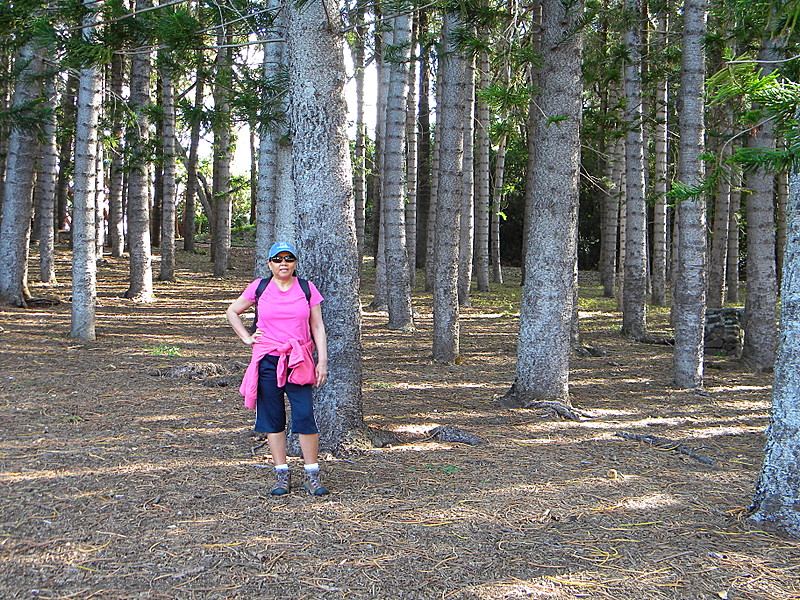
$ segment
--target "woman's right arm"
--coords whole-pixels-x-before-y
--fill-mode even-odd
[[[250,308],[254,304],[241,296],[231,304],[226,311],[226,318],[236,333],[245,344],[252,346],[262,334],[258,329],[251,335],[241,320],[240,315]]]

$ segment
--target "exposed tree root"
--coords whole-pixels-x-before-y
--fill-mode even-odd
[[[659,449],[676,451],[710,466],[716,466],[716,462],[709,458],[691,451],[679,442],[647,434],[643,435],[626,432],[616,432],[615,436],[646,443]]]

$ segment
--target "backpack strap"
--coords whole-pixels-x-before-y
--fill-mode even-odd
[[[272,275],[261,279],[257,287],[255,295],[254,310],[254,315],[252,323],[249,329],[249,333],[252,335],[257,329],[258,313],[258,304],[260,297],[266,288],[268,284],[272,277]]]
[[[298,284],[299,284],[305,295],[307,301],[310,305],[311,293],[308,280],[298,277],[297,278]]]
[[[255,331],[257,327],[258,315],[258,304],[260,297],[273,277],[271,275],[261,279],[256,290],[254,306],[254,315],[252,323],[249,329],[249,333],[252,335]],[[298,283],[303,291],[307,301],[310,305],[311,292],[308,280],[298,277],[297,278]]]

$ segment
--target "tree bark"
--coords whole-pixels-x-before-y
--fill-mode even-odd
[[[214,225],[212,229],[212,248],[213,272],[215,276],[224,276],[227,272],[229,263],[231,243],[231,165],[234,149],[234,141],[231,122],[230,91],[232,87],[232,48],[226,46],[230,45],[232,37],[221,30],[217,36],[218,48],[216,60],[216,76],[213,94],[215,109],[214,123],[213,174],[212,188],[213,192],[213,207]]]
[[[797,502],[800,492],[800,414],[797,409],[797,400],[800,396],[800,176],[796,171],[791,175],[787,217],[787,241],[784,251],[784,262],[781,287],[780,338],[775,366],[770,423],[767,430],[763,464],[755,489],[752,520],[761,523],[769,523],[795,536],[800,536],[800,513]]]
[[[536,140],[529,160],[530,204],[535,214],[526,243],[525,279],[520,318],[520,332],[517,347],[516,381],[503,401],[508,405],[526,406],[537,400],[556,400],[569,403],[568,380],[572,330],[576,291],[576,272],[580,150],[580,132],[582,115],[581,52],[582,36],[574,31],[583,11],[583,2],[575,2],[567,6],[560,0],[542,0],[541,61],[535,81],[539,93],[536,98],[537,110],[530,111],[529,136]]]
[[[673,357],[675,386],[683,389],[701,387],[703,383],[703,343],[705,319],[706,219],[705,195],[702,191],[690,198],[681,200],[678,204],[679,221],[678,242],[675,251],[678,255],[675,285],[674,316],[675,347]],[[697,188],[703,180],[703,166],[700,156],[704,148],[705,125],[704,120],[705,59],[703,49],[703,39],[705,35],[708,0],[684,0],[684,27],[682,55],[679,163],[676,178],[689,188]]]
[[[31,128],[13,128],[10,133],[4,187],[4,200],[2,216],[0,223],[0,304],[22,307],[30,297],[27,282],[27,266],[31,228],[32,194],[35,182],[35,167],[39,149],[38,133]],[[30,111],[42,92],[41,76],[44,69],[43,57],[37,49],[35,42],[29,42],[20,48],[16,59],[17,77],[11,106],[13,110]]]
[[[109,221],[109,236],[110,252],[112,256],[119,257],[123,255],[125,243],[124,235],[123,176],[124,165],[123,114],[121,103],[124,80],[125,56],[115,53],[112,57],[110,85],[111,96],[113,100],[110,104],[109,116],[111,123],[111,136],[120,143],[118,147],[112,149],[108,181]]]
[[[176,149],[175,126],[175,97],[172,70],[174,67],[165,52],[161,57],[160,70],[163,103],[162,108],[162,116],[163,120],[162,137],[163,173],[162,180],[163,191],[162,198],[162,222],[161,259],[159,281],[175,281],[175,236],[176,214]]]
[[[729,214],[729,227],[726,275],[726,301],[733,303],[739,303],[739,243],[740,239],[739,216],[741,205],[741,172],[738,167],[734,165],[731,175],[731,188]]]
[[[276,93],[270,100],[270,115],[261,114],[260,128],[258,178],[258,197],[256,211],[256,244],[255,277],[264,277],[270,274],[268,263],[270,246],[276,241],[276,229],[277,207],[279,193],[281,141],[285,131],[280,118],[286,111],[286,98]],[[271,41],[264,44],[263,51],[263,76],[270,89],[277,89],[278,83],[285,72],[285,43]],[[282,2],[278,0],[270,0],[268,5],[275,13],[270,31],[276,34],[285,24],[285,11],[280,9]]]
[[[431,197],[431,142],[429,97],[430,85],[430,54],[429,45],[420,43],[420,47],[418,128],[417,211],[417,231],[415,237],[416,246],[415,255],[415,267],[427,270],[428,258],[429,217]],[[418,29],[422,40],[427,33],[428,24],[428,16],[427,9],[421,9],[418,14]]]
[[[489,284],[490,252],[489,248],[490,228],[490,144],[489,129],[491,124],[489,106],[485,100],[476,100],[476,134],[475,139],[476,153],[475,202],[475,250],[473,254],[473,261],[478,291],[484,292],[489,291]],[[478,73],[479,80],[477,84],[482,90],[490,86],[489,60],[488,49],[481,52]],[[487,45],[489,40],[488,35],[484,33],[482,37]]]
[[[383,170],[382,201],[384,241],[385,281],[389,320],[388,328],[399,330],[413,330],[411,295],[411,283],[406,242],[405,203],[405,164],[408,67],[411,24],[410,17],[406,14],[392,19],[393,40],[392,47],[392,60],[385,63],[389,73],[389,81],[387,89],[385,129],[383,152]]]
[[[777,342],[777,317],[776,310],[778,289],[776,268],[775,199],[775,174],[766,168],[760,167],[746,172],[745,186],[749,191],[746,200],[747,247],[745,318],[745,335],[742,356],[756,371],[770,371],[774,365]],[[768,121],[762,125],[748,141],[749,147],[775,149],[774,125]],[[774,70],[774,61],[781,58],[782,54],[773,49],[770,42],[759,54],[762,76]]]
[[[623,302],[623,333],[633,340],[643,340],[647,332],[646,307],[647,283],[646,218],[642,90],[641,53],[641,0],[626,0],[627,15],[631,22],[624,37],[628,58],[625,67],[625,92],[626,102],[624,118],[628,131],[625,146],[626,159],[625,163],[626,183],[625,222],[626,234]]]
[[[345,79],[342,35],[338,33],[341,23],[328,21],[337,18],[340,8],[336,2],[316,0],[297,8],[294,3],[290,3],[287,36],[290,91],[290,122],[293,138],[292,170],[296,193],[298,243],[303,275],[314,281],[325,298],[322,308],[328,334],[329,380],[315,391],[321,448],[336,451],[362,435],[364,427],[361,394],[361,366],[359,276],[360,270],[355,232],[354,205],[344,86]]]
[[[439,155],[438,190],[435,209],[433,284],[433,357],[435,361],[454,364],[460,353],[459,303],[458,292],[459,260],[459,239],[462,213],[464,136],[462,119],[463,100],[461,92],[467,71],[465,57],[456,47],[455,32],[464,25],[459,14],[448,10],[444,15],[441,46],[443,50],[439,58],[439,85],[441,95],[437,142]]]
[[[459,257],[458,296],[460,306],[469,306],[472,280],[475,221],[474,166],[474,119],[475,99],[474,60],[469,56],[466,60],[466,72],[461,94],[464,99],[462,105],[463,146],[462,169],[463,190],[461,200],[461,209]]]
[[[416,251],[417,217],[418,140],[416,131],[417,117],[417,61],[414,55],[417,46],[418,30],[418,24],[415,18],[412,29],[411,48],[408,73],[405,131],[406,149],[406,167],[405,180],[406,202],[406,242],[409,282],[412,290],[416,281]]]
[[[54,79],[45,84],[45,95],[52,112],[48,114],[43,125],[41,154],[40,159],[40,170],[37,179],[39,223],[39,250],[40,264],[39,275],[40,281],[51,284],[56,283],[55,262],[55,253],[54,249],[55,241],[54,220],[56,196],[56,186],[58,171],[57,156],[58,152],[57,143],[57,122],[55,110],[58,96]]]
[[[128,129],[127,147],[131,149],[130,160],[130,173],[128,177],[127,214],[130,261],[130,285],[124,296],[140,302],[150,302],[154,300],[151,250],[149,200],[150,183],[148,158],[144,153],[149,144],[150,131],[149,114],[151,101],[150,92],[151,57],[149,53],[141,52],[133,55],[131,60],[130,93],[130,101],[135,119],[135,125]],[[152,7],[152,0],[137,0],[135,7],[138,12]]]
[[[98,67],[91,66],[80,69],[77,109],[72,234],[73,248],[72,271],[71,337],[84,340],[95,340],[95,318],[97,251],[96,241],[97,223],[97,160],[99,147],[98,125],[102,100],[102,73]],[[88,11],[83,21],[83,35],[88,39],[93,33],[97,15],[92,9],[93,0],[84,0]]]
[[[730,126],[726,126],[719,155],[720,171],[715,192],[714,217],[709,262],[707,291],[707,304],[709,308],[722,308],[725,302],[725,288],[729,230],[731,218],[730,212],[731,196],[731,181],[729,175],[725,170],[732,154],[732,145],[728,143],[731,133]],[[730,116],[726,110],[724,116],[727,120]]]
[[[653,238],[652,242],[653,252],[651,273],[652,291],[652,303],[657,306],[666,306],[667,256],[667,227],[668,213],[666,193],[669,187],[668,161],[668,80],[664,77],[657,82],[655,102],[654,167],[654,191],[655,199],[653,213]],[[668,29],[669,21],[665,11],[659,18],[659,27],[662,31],[661,41],[665,49],[669,43]]]

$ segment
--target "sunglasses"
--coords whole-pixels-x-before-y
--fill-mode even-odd
[[[277,256],[270,258],[270,261],[274,263],[280,263],[284,262],[291,263],[296,262],[296,257],[292,256]]]

